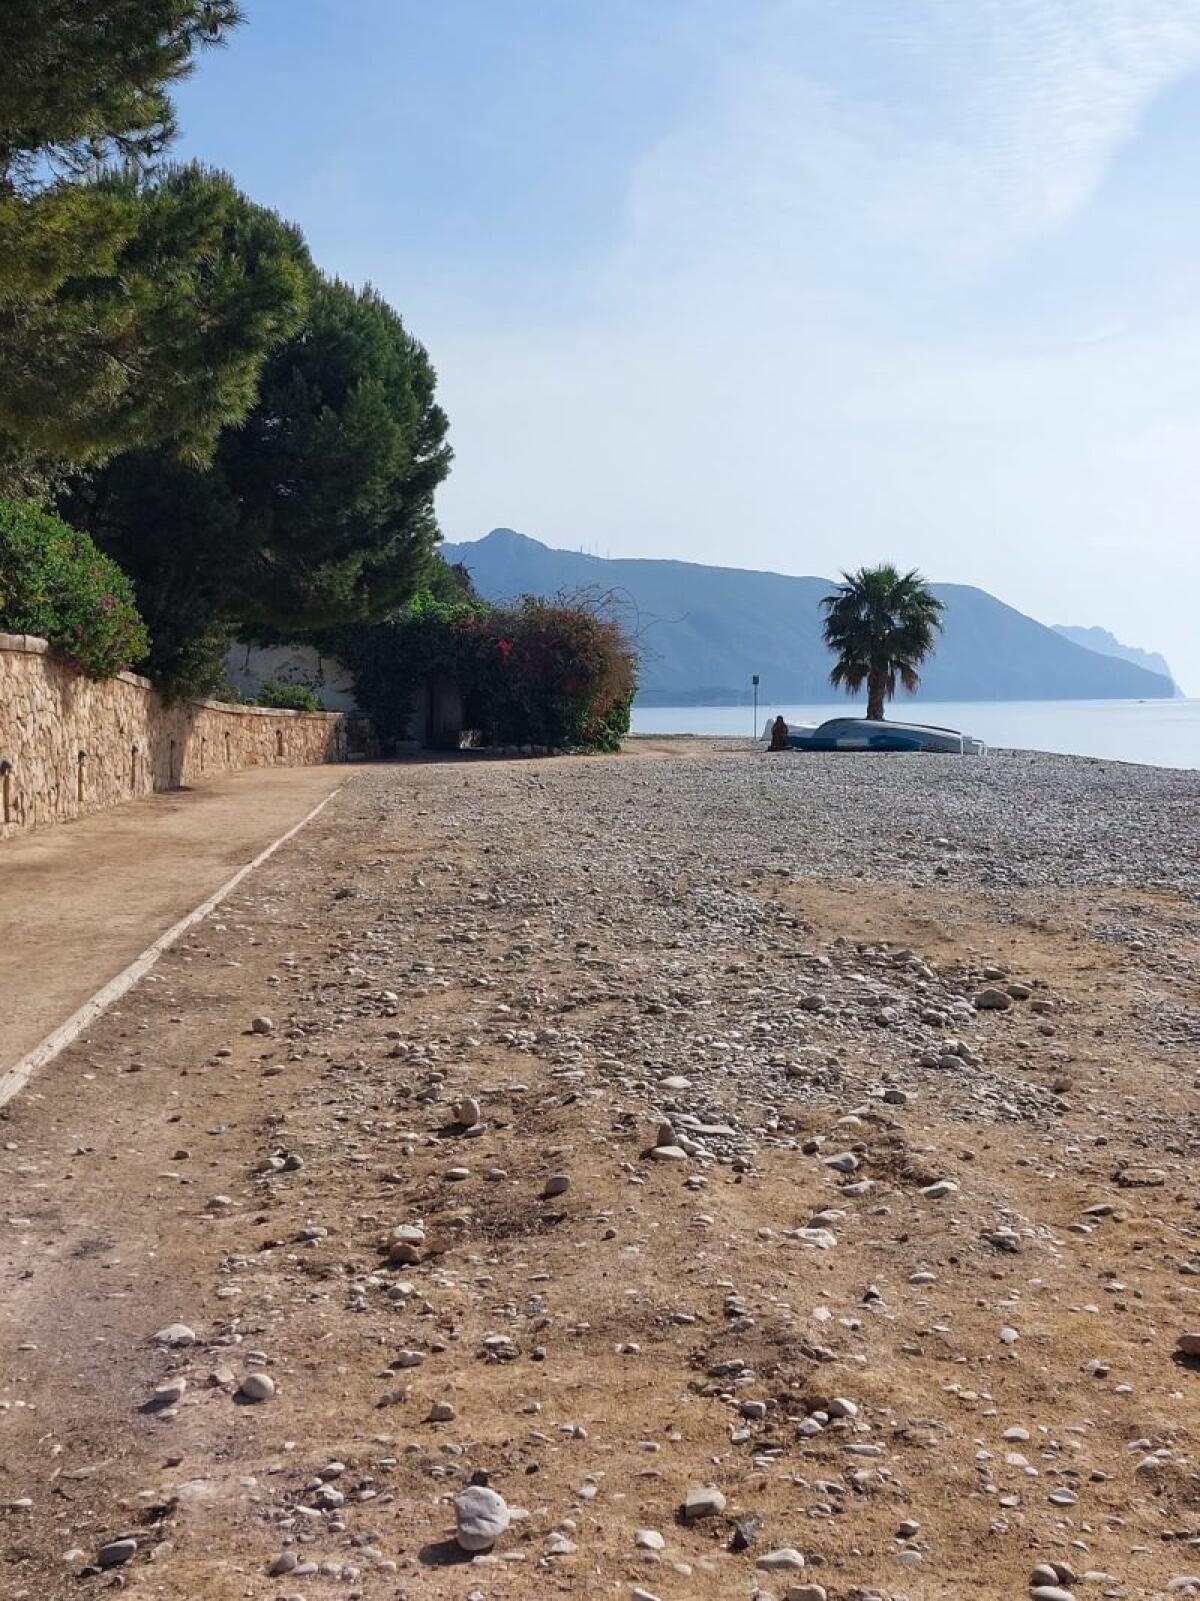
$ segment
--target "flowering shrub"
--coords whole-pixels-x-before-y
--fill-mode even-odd
[[[465,675],[464,690],[468,724],[479,722],[488,738],[499,744],[535,744],[561,748],[615,750],[629,727],[629,708],[637,681],[634,652],[617,622],[585,604],[526,598],[516,606],[491,610],[474,624],[475,673]]]
[[[406,736],[415,692],[430,679],[449,678],[462,694],[465,726],[481,730],[485,744],[537,744],[559,749],[616,750],[629,727],[629,710],[636,684],[636,657],[619,623],[583,602],[547,602],[529,597],[514,606],[496,607],[469,596],[448,600],[423,592],[394,616],[378,624],[343,629],[324,637],[324,646],[341,659],[354,676],[356,697],[385,746]]]
[[[89,536],[30,505],[0,499],[0,631],[45,636],[55,655],[89,678],[103,679],[142,660],[150,649],[146,630],[134,603],[132,586],[122,570],[96,548]]]

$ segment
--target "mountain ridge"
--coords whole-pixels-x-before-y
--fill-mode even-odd
[[[1054,631],[1082,647],[1098,653],[1126,660],[1167,678],[1174,685],[1177,697],[1182,692],[1167,661],[1161,653],[1126,645],[1108,630],[1096,625],[1086,626],[1053,624]]]
[[[821,639],[819,600],[832,588],[832,579],[710,565],[677,559],[602,557],[558,549],[512,529],[495,529],[479,540],[441,545],[443,558],[467,566],[481,595],[494,601],[531,593],[545,597],[585,589],[613,594],[614,604],[644,650],[639,699],[643,704],[710,704],[750,699],[750,674],[759,673],[761,699],[778,704],[840,700],[827,681],[831,659]],[[933,700],[1090,699],[1169,698],[1175,691],[1170,679],[1126,660],[1083,647],[972,585],[932,584],[933,591],[947,604],[946,625],[937,652],[922,671],[922,694]]]

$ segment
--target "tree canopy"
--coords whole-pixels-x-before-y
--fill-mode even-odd
[[[61,186],[30,198],[0,195],[0,364],[0,426],[26,453],[82,463],[146,444],[167,443],[198,462],[210,455],[221,427],[241,420],[253,403],[263,362],[278,343],[301,324],[313,270],[302,236],[274,213],[247,200],[226,175],[190,166],[165,171],[147,186],[124,174],[106,174],[92,183]]]
[[[421,582],[438,537],[432,495],[450,467],[446,417],[434,401],[435,374],[426,352],[380,295],[335,281],[317,280],[303,327],[268,359],[261,373],[258,399],[240,427],[223,430],[207,471],[189,465],[168,449],[132,451],[75,479],[63,501],[64,515],[89,531],[132,577],[152,638],[151,669],[166,682],[192,686],[232,630],[289,632],[384,615],[410,596]]]
[[[919,686],[918,666],[932,653],[942,624],[943,603],[934,596],[917,570],[901,574],[894,565],[887,564],[843,574],[843,582],[821,602],[826,614],[823,629],[825,642],[838,658],[830,674],[830,683],[854,695],[866,684],[868,691],[867,718],[883,719],[885,701],[894,698],[898,681],[910,693]]]
[[[221,42],[240,17],[237,0],[5,0],[0,10],[0,188],[13,192],[40,188],[58,178],[91,173],[106,160],[141,164],[159,155],[175,131],[169,87],[189,73],[198,50]]]
[[[237,0],[5,0],[0,7],[0,431],[0,488],[23,492],[53,479],[57,464],[98,460],[122,450],[168,441],[194,460],[206,457],[221,426],[241,419],[251,403],[265,353],[296,327],[303,309],[307,256],[299,232],[240,195],[228,177],[194,167],[161,173],[154,165],[175,132],[170,88],[190,71],[199,50],[222,41],[239,19]]]
[[[105,554],[61,524],[12,522],[0,528],[0,541],[36,540],[49,557],[92,552],[91,587],[104,614],[130,598],[108,583],[111,557],[129,576],[153,641],[148,666],[167,691],[219,688],[230,634],[290,633],[387,615],[427,579],[437,538],[432,496],[449,467],[445,416],[434,400],[435,376],[426,353],[381,296],[318,276],[298,230],[242,195],[227,176],[198,166],[164,167],[159,162],[175,131],[171,92],[204,48],[220,43],[240,20],[239,0],[4,0],[0,7],[0,494],[57,505]]]

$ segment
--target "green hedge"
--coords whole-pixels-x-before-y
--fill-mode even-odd
[[[289,709],[304,712],[321,712],[323,708],[319,698],[312,688],[302,684],[290,683],[279,680],[266,680],[260,687],[256,701],[257,706],[275,709]]]
[[[149,638],[134,602],[132,585],[120,568],[96,548],[89,536],[31,505],[0,499],[0,632],[35,635],[48,639],[54,655],[88,678],[103,679],[140,662],[149,652]]]

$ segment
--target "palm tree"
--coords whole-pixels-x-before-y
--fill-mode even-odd
[[[919,684],[918,667],[934,651],[937,633],[942,629],[943,603],[932,594],[924,578],[915,570],[902,574],[893,565],[886,564],[843,574],[843,581],[834,592],[821,600],[826,613],[823,628],[824,642],[839,658],[830,674],[830,684],[855,695],[866,683],[868,692],[867,718],[883,719],[885,701],[894,697],[898,680],[911,694]]]

